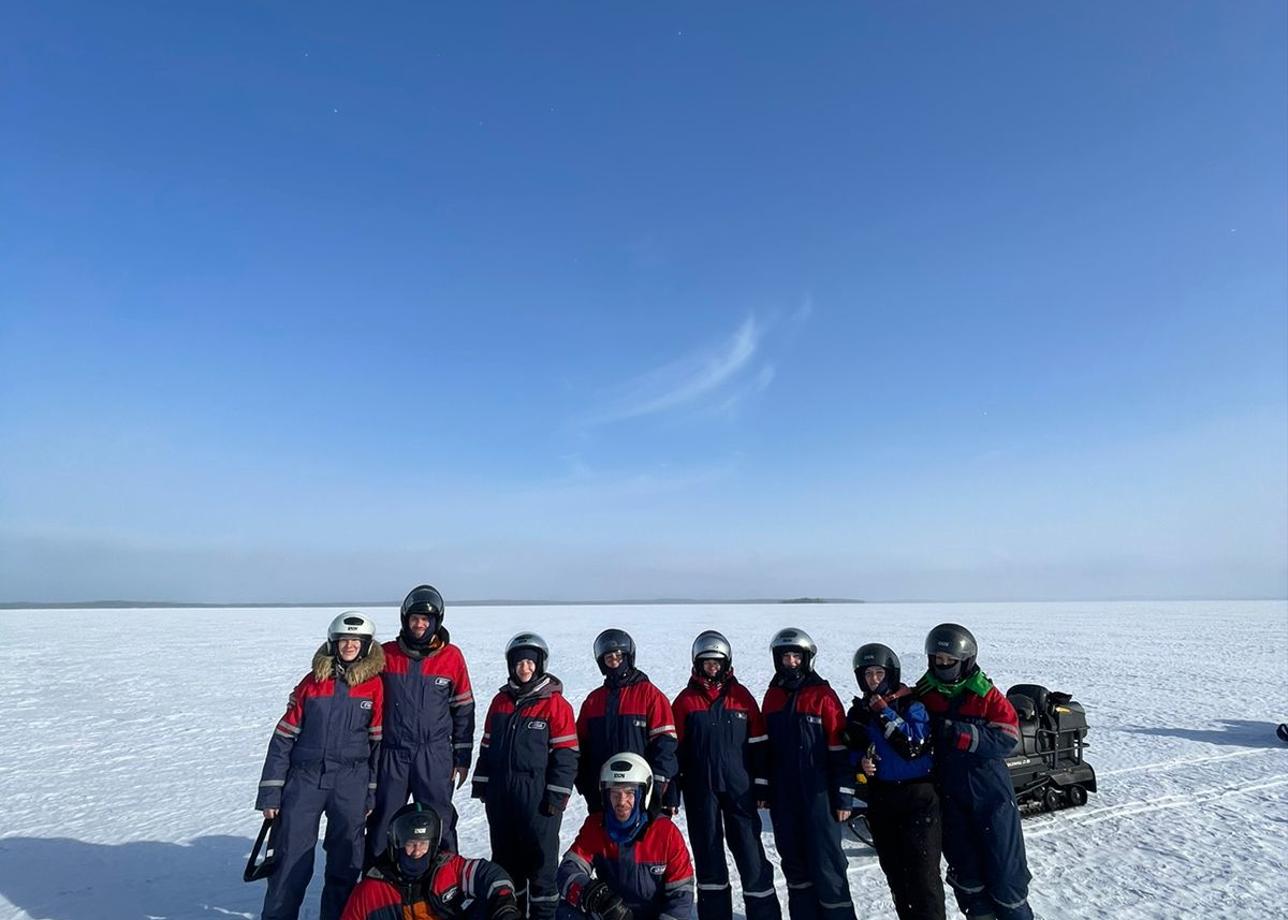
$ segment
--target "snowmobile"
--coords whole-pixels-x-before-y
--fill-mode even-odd
[[[1086,804],[1088,793],[1097,791],[1094,769],[1083,758],[1088,728],[1084,708],[1067,693],[1052,691],[1036,684],[1020,684],[1011,687],[1006,694],[1019,718],[1021,745],[1006,761],[1020,807],[1035,805],[1048,812]]]

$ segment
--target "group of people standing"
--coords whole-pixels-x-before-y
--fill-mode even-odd
[[[1015,711],[978,668],[974,636],[954,623],[936,627],[926,639],[928,671],[913,689],[902,683],[898,656],[883,644],[862,645],[853,658],[859,694],[847,714],[837,693],[813,668],[818,646],[803,629],[781,629],[770,642],[775,674],[760,704],[735,676],[731,643],[712,629],[693,641],[691,678],[673,702],[637,667],[635,641],[620,628],[602,631],[592,649],[604,683],[587,696],[575,717],[558,678],[549,671],[550,648],[537,633],[520,632],[505,647],[508,680],[488,705],[470,792],[486,806],[492,860],[458,856],[451,794],[470,775],[475,705],[464,658],[443,626],[444,604],[436,589],[422,584],[409,593],[401,608],[399,636],[380,646],[371,619],[352,611],[337,616],[271,739],[256,804],[275,825],[276,866],[269,876],[263,920],[295,920],[312,874],[320,816],[327,815],[321,920],[452,920],[466,913],[479,920],[690,920],[696,903],[697,920],[732,920],[733,908],[725,846],[740,873],[746,920],[781,920],[774,874],[762,844],[760,810],[767,807],[786,885],[789,920],[855,920],[841,833],[859,798],[865,801],[874,844],[900,920],[945,916],[941,848],[958,904],[966,917],[1028,920],[1027,871],[1016,803],[1004,760],[1019,740]],[[563,858],[558,851],[562,815],[574,793],[584,796],[589,814]],[[692,854],[671,818],[684,806]]]

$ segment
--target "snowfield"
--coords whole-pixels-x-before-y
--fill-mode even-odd
[[[734,643],[736,674],[760,699],[771,673],[767,641],[783,625],[808,629],[821,647],[817,667],[848,703],[855,689],[849,659],[859,643],[882,640],[899,652],[909,684],[922,671],[921,640],[933,624],[951,620],[970,626],[982,644],[981,665],[1001,688],[1028,681],[1071,692],[1088,709],[1090,751],[1101,789],[1084,808],[1025,819],[1034,911],[1043,918],[1265,917],[1288,904],[1288,746],[1275,739],[1274,724],[1288,719],[1288,602],[790,605],[451,608],[446,621],[454,641],[463,648],[474,682],[479,733],[487,704],[505,676],[502,648],[519,629],[537,629],[552,646],[550,670],[561,678],[574,709],[600,679],[589,652],[596,632],[611,625],[629,629],[639,644],[638,664],[672,699],[687,680],[689,643],[702,628],[720,628]],[[243,884],[240,874],[260,817],[251,809],[266,744],[294,683],[305,673],[335,609],[3,611],[0,617],[7,666],[0,673],[6,743],[0,749],[0,920],[128,920],[257,916],[264,884]],[[859,918],[895,917],[872,851],[848,841],[851,886]],[[486,856],[490,852],[482,807],[467,797],[468,786],[456,794],[463,853]],[[397,633],[396,610],[372,609],[382,641]],[[562,826],[567,846],[586,812],[576,799]],[[322,851],[303,915],[316,917]],[[777,864],[767,821],[764,843]]]

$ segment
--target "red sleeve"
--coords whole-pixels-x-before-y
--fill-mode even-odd
[[[480,748],[486,748],[490,746],[490,742],[492,723],[497,704],[500,694],[497,694],[489,704],[484,721],[482,737],[480,743]]]
[[[688,850],[681,832],[671,823],[670,838],[664,880],[668,884],[684,881],[693,878],[694,872]]]
[[[578,730],[573,718],[571,705],[561,695],[555,695],[552,708],[549,731],[551,749],[572,748],[578,748]]]
[[[455,693],[449,702],[450,706],[455,707],[474,702],[472,688],[467,666],[463,655],[457,648],[453,663],[454,667],[452,677]]]
[[[314,682],[311,675],[306,675],[297,685],[291,693],[288,699],[288,705],[285,713],[278,725],[277,734],[287,733],[292,739],[298,734],[303,722],[305,702],[309,695],[309,688]]]
[[[396,892],[391,892],[389,884],[365,877],[357,885],[346,902],[340,920],[366,920],[382,907],[398,905],[399,899]]]
[[[845,712],[838,696],[832,688],[828,687],[822,696],[820,706],[829,749],[834,750],[845,748],[844,734],[845,724]]]
[[[1018,739],[1019,738],[1018,719],[1016,712],[1012,704],[998,688],[992,687],[986,696],[985,703],[985,714],[988,725],[1002,730]]]
[[[375,744],[383,740],[383,716],[384,692],[383,679],[376,677],[372,695],[372,714],[369,729],[369,740]]]
[[[659,735],[668,734],[675,738],[677,734],[674,714],[670,703],[662,692],[654,686],[648,702],[647,720],[649,727],[649,740]]]
[[[578,856],[588,865],[593,865],[593,858],[602,850],[599,831],[600,823],[597,815],[588,815],[571,846],[568,850]]]
[[[682,690],[672,705],[676,737],[678,742],[683,742],[685,721],[689,712],[689,706],[687,701],[689,697],[687,690]]]
[[[764,737],[768,733],[764,717],[758,704],[750,692],[740,684],[739,686],[743,702],[748,712],[749,734],[751,740]]]

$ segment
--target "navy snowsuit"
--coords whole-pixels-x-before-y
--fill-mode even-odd
[[[559,833],[563,811],[569,799],[577,769],[578,745],[572,708],[562,695],[562,685],[556,676],[546,674],[523,686],[511,680],[496,694],[487,712],[472,789],[472,797],[484,799],[494,862],[503,867],[513,881],[520,911],[535,920],[553,920],[558,900],[555,878],[559,859]]]
[[[373,644],[367,656],[348,666],[342,680],[335,677],[335,661],[324,644],[314,656],[313,671],[298,683],[269,743],[256,803],[257,810],[280,809],[273,838],[278,863],[269,877],[262,914],[263,920],[296,920],[313,872],[314,853],[322,814],[327,817],[325,882],[321,899],[320,920],[337,920],[361,873],[363,821],[373,799],[375,768],[382,735],[383,687],[378,675],[384,662],[380,646]]]
[[[747,920],[779,920],[781,911],[774,886],[773,872],[761,842],[762,828],[756,801],[767,794],[767,734],[758,703],[729,670],[727,677],[718,683],[696,673],[672,705],[678,738],[679,779],[696,869],[699,920],[731,920],[732,898],[723,841],[726,836],[741,878]]]
[[[775,840],[788,886],[788,903],[791,920],[856,920],[847,877],[848,865],[841,846],[841,826],[833,812],[853,808],[854,780],[844,740],[844,711],[838,696],[826,681],[812,672],[790,685],[776,676],[769,687],[762,706],[769,737],[769,800]]]
[[[455,826],[456,814],[451,802],[453,767],[469,768],[473,744],[474,701],[467,668],[460,650],[451,644],[447,629],[442,629],[423,656],[397,639],[383,644],[386,662],[383,674],[386,714],[384,739],[378,769],[376,805],[368,823],[366,865],[371,866],[385,847],[388,824],[410,796],[418,803],[430,806],[439,814],[443,828],[443,847],[453,851],[456,846]]]
[[[994,915],[1001,920],[1033,920],[1027,901],[1029,874],[1015,793],[1005,759],[1019,743],[1018,719],[1013,707],[1001,692],[979,671],[958,685],[952,696],[936,688],[926,675],[916,688],[917,695],[930,713],[934,724],[936,773],[943,818],[943,851],[949,867],[948,880],[954,889],[959,906],[968,917]]]
[[[899,920],[945,920],[944,888],[940,873],[941,843],[940,805],[934,785],[929,716],[923,704],[911,700],[908,689],[901,685],[891,694],[878,699],[874,710],[871,697],[855,698],[847,716],[846,737],[856,768],[861,758],[868,755],[876,763],[876,774],[866,779],[867,815],[879,861],[888,883]]]
[[[628,752],[643,756],[654,770],[654,801],[660,804],[667,800],[669,785],[678,770],[676,755],[676,731],[670,702],[642,671],[631,668],[619,675],[606,677],[604,685],[592,691],[583,702],[576,722],[580,751],[576,787],[586,799],[588,810],[593,814],[602,808],[599,773],[604,763],[615,754]]]

